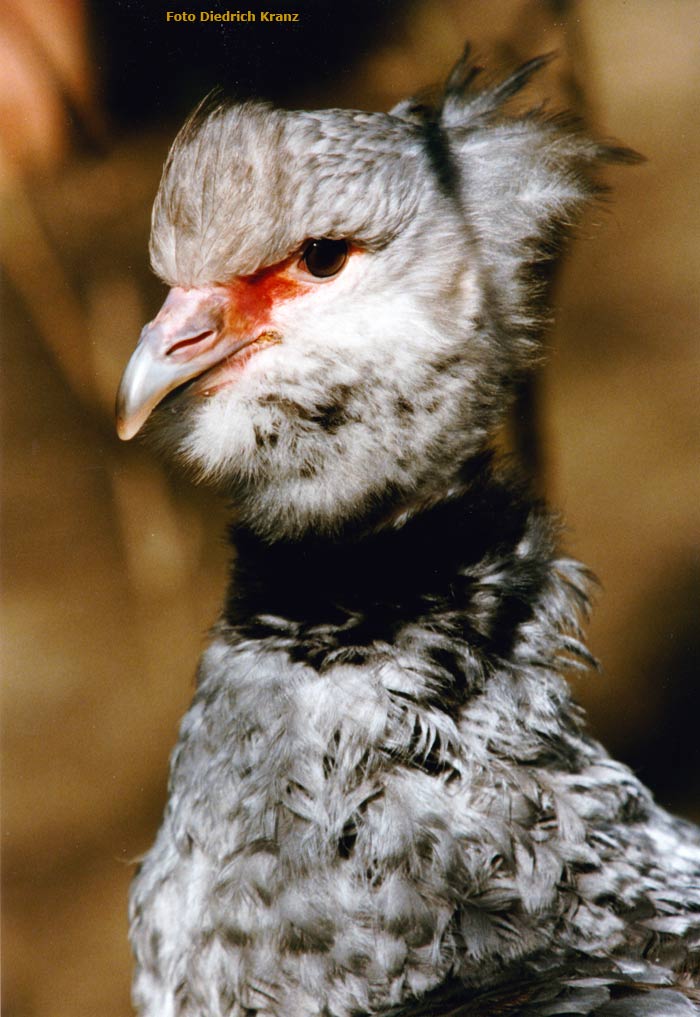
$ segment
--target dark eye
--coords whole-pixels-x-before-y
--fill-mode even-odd
[[[310,241],[305,250],[302,259],[309,272],[314,276],[320,278],[330,277],[337,274],[343,267],[347,259],[348,253],[348,243],[344,240],[320,239]]]

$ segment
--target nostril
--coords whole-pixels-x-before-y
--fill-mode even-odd
[[[188,337],[176,343],[166,351],[166,356],[170,356],[181,350],[198,344],[209,337],[214,335],[212,329],[201,333],[196,336]]]

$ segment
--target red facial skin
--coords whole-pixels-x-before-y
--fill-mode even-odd
[[[249,343],[202,375],[192,386],[191,394],[209,397],[235,380],[251,358],[267,347],[281,342],[281,336],[277,333],[271,320],[272,311],[279,304],[296,298],[313,290],[315,281],[293,274],[293,270],[298,264],[298,254],[248,276],[238,277],[222,286],[226,295],[225,300],[213,317],[213,323],[218,334],[246,337],[250,337]]]
[[[282,261],[247,276],[239,277],[224,285],[230,295],[229,304],[224,316],[226,326],[235,328],[239,333],[252,333],[261,326],[269,325],[269,313],[275,305],[291,300],[311,291],[320,285],[326,285],[336,279],[340,272],[326,277],[314,277],[304,266],[303,257],[296,253]],[[350,258],[358,253],[358,248],[349,246],[343,268]]]
[[[231,382],[255,354],[270,345],[281,342],[281,338],[275,331],[271,321],[271,313],[276,306],[283,302],[292,300],[312,290],[314,283],[291,275],[289,270],[298,262],[298,255],[247,276],[239,277],[222,286],[226,293],[225,302],[216,314],[215,322],[216,332],[225,335],[250,336],[250,343],[205,373],[192,387],[193,394],[211,396]]]
[[[187,288],[173,287],[157,316],[142,331],[139,343],[125,371],[117,398],[118,433],[126,440],[136,434],[157,404],[170,392],[187,382],[192,382],[190,393],[207,397],[236,379],[250,358],[270,345],[281,343],[283,338],[274,322],[274,310],[277,306],[300,297],[334,280],[345,262],[329,277],[316,277],[306,267],[304,256],[297,252],[284,260],[250,275],[239,277],[229,282]]]
[[[268,324],[270,311],[276,304],[293,299],[312,290],[315,282],[296,278],[289,274],[289,269],[298,261],[298,255],[249,275],[237,278],[224,286],[230,295],[225,314],[226,326],[234,328],[237,332],[246,333]]]

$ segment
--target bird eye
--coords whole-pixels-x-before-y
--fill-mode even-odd
[[[314,276],[320,278],[326,278],[336,275],[343,267],[348,257],[348,243],[344,240],[321,239],[310,241],[303,253],[302,260],[309,272]]]

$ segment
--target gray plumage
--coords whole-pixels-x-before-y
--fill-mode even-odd
[[[151,252],[154,269],[175,289],[157,319],[145,329],[119,398],[120,428],[129,437],[152,411],[153,437],[233,498],[235,558],[227,601],[199,669],[198,688],[173,754],[168,807],[160,832],[134,883],[130,909],[137,1009],[149,1017],[348,1017],[359,1014],[686,1017],[700,1013],[700,833],[662,811],[634,775],[588,736],[563,676],[567,668],[590,665],[579,625],[588,608],[588,574],[560,552],[553,518],[486,449],[518,380],[539,356],[544,267],[585,200],[598,190],[591,174],[599,162],[632,156],[584,137],[560,119],[503,117],[501,107],[541,64],[534,60],[501,85],[479,91],[464,60],[436,103],[403,102],[388,115],[346,111],[284,112],[254,103],[204,106],[185,124],[170,153],[154,208]],[[341,266],[318,278],[308,253],[310,240],[337,241]]]

